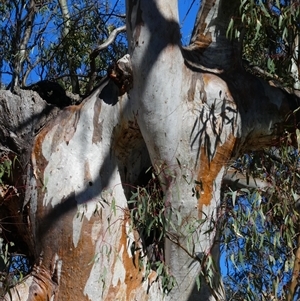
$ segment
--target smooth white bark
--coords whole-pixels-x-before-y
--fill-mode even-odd
[[[176,245],[166,238],[166,261],[172,274],[176,277],[177,285],[171,292],[166,300],[178,300],[179,296],[183,300],[198,300],[205,295],[206,300],[214,300],[207,291],[197,292],[195,280],[202,270],[196,257],[200,258],[211,253],[216,229],[212,229],[209,233],[203,234],[216,222],[218,205],[220,201],[220,186],[225,168],[218,166],[212,172],[209,168],[216,164],[214,160],[226,160],[228,153],[219,153],[219,149],[222,145],[231,144],[229,148],[233,146],[232,142],[238,134],[238,126],[239,117],[232,97],[225,82],[211,74],[202,74],[192,71],[185,66],[180,45],[177,6],[176,1],[166,3],[166,1],[138,1],[134,7],[128,7],[128,38],[131,43],[131,57],[133,69],[134,87],[128,94],[134,101],[131,105],[136,114],[138,123],[148,148],[152,163],[161,175],[161,181],[165,184],[166,204],[170,204],[173,211],[178,211],[184,222],[180,225],[174,216],[172,222],[178,225],[177,231],[171,230],[171,236],[176,237]],[[189,255],[182,249],[189,248],[187,241],[187,225],[201,218],[207,219],[195,232],[193,237],[194,249]],[[192,192],[195,180],[202,181],[205,187],[198,201]],[[214,173],[214,179],[209,178],[205,173]],[[226,124],[225,119],[233,121]],[[189,182],[184,179],[187,175]]]

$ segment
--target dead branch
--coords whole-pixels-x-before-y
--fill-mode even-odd
[[[90,55],[90,66],[89,81],[87,85],[86,92],[86,94],[90,93],[93,87],[93,85],[97,75],[96,68],[96,58],[101,51],[105,49],[114,42],[118,34],[126,31],[126,25],[124,25],[113,30],[105,42],[100,45],[93,50]]]

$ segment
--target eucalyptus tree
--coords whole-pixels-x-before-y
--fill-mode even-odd
[[[128,1],[126,3],[128,54],[114,65],[99,87],[79,105],[65,108],[46,124],[40,125],[31,117],[32,122],[24,121],[29,117],[21,110],[17,122],[38,132],[29,151],[31,162],[28,166],[22,209],[23,232],[27,234],[26,248],[32,259],[32,272],[19,284],[10,290],[6,297],[15,300],[113,300],[225,300],[218,264],[219,256],[218,224],[221,218],[220,205],[222,180],[232,159],[249,150],[262,148],[278,141],[285,129],[296,132],[298,99],[245,70],[242,63],[242,39],[228,38],[232,17],[239,15],[240,1],[203,1],[196,20],[190,45],[182,48],[178,18],[177,1],[151,0]],[[148,190],[134,190],[136,186],[144,183],[145,172],[150,165],[157,176],[154,187],[157,192],[149,195],[164,198],[151,212],[152,220],[145,219],[146,231],[131,223],[135,216],[144,218],[155,199],[147,196]],[[7,134],[14,143],[16,153],[22,153],[22,136],[19,132],[22,127],[10,126],[7,119]],[[39,112],[43,113],[47,107],[36,95],[28,98],[29,105],[40,102]],[[14,103],[6,101],[1,112],[12,112]],[[15,102],[24,100],[24,92],[19,91],[19,96],[15,96]],[[3,100],[13,96],[3,93]]]

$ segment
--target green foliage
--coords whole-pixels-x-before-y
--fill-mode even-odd
[[[207,221],[207,217],[200,219],[196,216],[189,216],[183,215],[181,211],[165,201],[164,193],[161,187],[161,182],[158,174],[163,174],[170,178],[173,177],[173,173],[164,168],[164,166],[159,166],[157,172],[152,174],[151,180],[143,187],[136,187],[129,201],[130,217],[133,229],[138,231],[143,244],[144,253],[147,255],[148,261],[146,268],[146,280],[152,269],[156,272],[160,279],[162,287],[164,293],[168,294],[177,283],[174,277],[169,271],[169,267],[165,264],[164,249],[164,243],[166,239],[171,241],[185,252],[193,261],[198,261],[201,268],[201,272],[195,280],[199,291],[203,280],[213,289],[215,288],[215,273],[219,270],[210,253],[199,255],[195,250],[195,246],[200,243],[199,240],[200,235],[208,234],[215,231],[216,224],[211,219],[211,228],[205,228],[205,233],[202,229],[203,224]],[[191,196],[198,197],[195,187],[199,186],[199,181],[188,181],[185,175],[182,180],[191,186]],[[182,169],[180,162],[178,160],[178,168]]]
[[[223,253],[227,256],[226,276],[224,280],[229,300],[271,300],[271,295],[278,300],[287,300],[285,295],[291,279],[292,268],[294,263],[294,252],[297,247],[297,240],[299,233],[299,224],[298,201],[300,193],[299,177],[300,173],[300,163],[297,150],[289,145],[288,138],[282,140],[282,146],[244,156],[237,165],[243,172],[262,180],[268,184],[266,190],[255,190],[241,189],[235,192],[230,191],[225,194],[224,205],[224,222],[221,240]]]
[[[24,255],[20,254],[13,254],[8,250],[14,246],[14,242],[5,242],[3,238],[0,238],[0,299],[4,297],[6,293],[10,293],[10,288],[18,282],[22,281],[23,277],[29,273],[30,267],[28,259]],[[0,236],[1,234],[1,227],[0,229]]]
[[[9,159],[7,158],[3,160],[0,165],[0,185],[3,184],[2,178],[5,176],[8,176],[6,177],[10,178],[12,174],[12,168],[13,162]]]
[[[2,238],[0,238],[0,248],[1,246],[0,253],[0,297],[3,297],[9,290],[9,288],[12,283],[10,283],[11,281],[9,274],[10,259],[11,257],[8,251],[9,244],[4,244]]]
[[[47,57],[50,58],[42,68],[48,71],[47,77],[62,77],[71,73],[69,61],[71,61],[75,72],[79,79],[82,92],[89,81],[90,63],[90,54],[96,47],[104,42],[108,37],[111,31],[112,23],[116,26],[123,25],[124,20],[113,17],[109,17],[108,8],[98,1],[91,2],[83,0],[84,1],[73,1],[70,9],[70,25],[68,29],[68,35],[64,36],[65,25],[63,21],[60,13],[56,15],[54,22],[60,33],[59,39],[51,42],[49,46],[46,50]],[[102,73],[107,69],[111,61],[114,61],[122,56],[126,51],[126,46],[123,38],[118,37],[115,43],[110,47],[102,52],[96,59],[97,74],[100,79],[106,74]],[[71,86],[69,77],[64,77],[60,84]]]
[[[5,223],[5,220],[0,220],[0,298],[2,298],[9,290],[11,286],[22,280],[23,276],[29,273],[30,266],[28,260],[25,255],[12,253],[11,250],[14,246],[14,242],[6,240],[6,236],[5,231],[7,231]],[[9,192],[11,188],[15,192],[18,190],[7,183],[13,180],[12,175],[13,168],[15,167],[16,157],[11,159],[6,155],[2,155],[0,162],[0,189],[1,193],[0,200],[0,204],[3,202],[9,202],[10,194]]]
[[[65,21],[58,1],[42,2],[37,3],[31,0],[24,0],[20,1],[6,1],[0,4],[0,26],[2,41],[0,48],[0,75],[4,75],[6,86],[16,75],[19,77],[18,84],[24,86],[40,80],[52,80],[57,81],[66,89],[72,90],[72,84],[71,76],[75,77],[79,84],[79,93],[84,94],[86,86],[90,79],[90,53],[107,39],[113,26],[117,27],[124,24],[124,17],[119,13],[120,7],[116,6],[111,6],[109,1],[104,2],[80,0],[68,2],[69,19]],[[126,44],[124,36],[120,35],[110,47],[104,50],[96,57],[96,80],[93,86],[98,83],[110,63],[121,57],[126,51]],[[30,7],[33,3],[34,8],[33,15]]]
[[[249,62],[251,66],[257,67],[266,72],[259,72],[260,75],[269,78],[274,78],[278,80],[286,86],[292,86],[293,82],[290,72],[293,58],[299,63],[299,58],[295,58],[295,54],[294,50],[296,46],[295,39],[300,32],[299,18],[300,14],[299,1],[281,1],[277,0],[269,1],[242,0],[239,9],[240,16],[232,18],[227,30],[227,36],[231,38],[243,38],[243,59]]]
[[[146,186],[147,187],[137,187],[135,192],[133,192],[131,197],[128,202],[130,210],[130,217],[133,229],[138,230],[140,236],[144,244],[144,249],[149,259],[149,261],[146,267],[146,276],[148,276],[151,270],[155,270],[161,281],[163,292],[167,294],[175,285],[175,278],[168,273],[168,268],[165,264],[164,259],[164,240],[167,234],[169,227],[169,217],[171,211],[165,206],[163,195],[157,176],[153,173],[152,178]]]

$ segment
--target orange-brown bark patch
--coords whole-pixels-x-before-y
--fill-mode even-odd
[[[109,301],[111,300],[115,300],[116,298],[116,297],[120,291],[121,283],[119,279],[117,286],[114,286],[111,284],[108,291],[107,298],[105,300]],[[112,266],[111,268],[113,271],[114,266]]]
[[[51,280],[51,276],[47,270],[42,266],[38,266],[40,267],[34,267],[33,272],[33,283],[30,285],[29,292],[28,300],[33,301],[39,301],[50,300],[55,293],[56,293],[57,285]]]
[[[203,73],[202,76],[203,82],[205,86],[206,86],[213,83],[213,82],[217,80],[218,82],[222,81],[219,77],[213,74],[205,73]]]
[[[135,250],[133,253],[133,257],[129,255],[127,250],[128,242],[126,230],[126,225],[129,221],[125,218],[122,225],[122,233],[121,235],[118,253],[120,253],[123,249],[122,259],[122,263],[124,267],[125,271],[125,277],[124,282],[126,291],[123,293],[127,295],[124,300],[130,301],[131,300],[135,300],[134,297],[138,288],[141,287],[143,279],[143,274],[140,268],[139,259],[140,261],[140,250]],[[111,287],[110,292],[116,289],[116,287]],[[119,286],[122,287],[122,283],[118,282]]]
[[[95,245],[91,235],[94,224],[99,222],[99,216],[92,216],[89,221],[83,216],[82,226],[74,230],[73,221],[77,213],[77,209],[75,196],[70,196],[57,205],[53,208],[51,205],[45,206],[40,205],[37,210],[39,226],[39,238],[40,250],[43,254],[42,261],[43,265],[51,272],[52,279],[58,282],[59,290],[57,300],[73,301],[75,295],[77,300],[86,301],[90,300],[88,296],[83,293],[93,267],[93,258],[95,258]],[[73,233],[75,230],[81,232],[76,247],[74,244],[74,238]],[[57,266],[59,259],[61,266],[61,273]],[[99,235],[104,231],[104,229],[100,229]],[[76,217],[80,220],[82,216]]]
[[[48,163],[42,153],[42,146],[46,136],[55,125],[59,125],[56,131],[53,136],[51,150],[56,152],[56,148],[59,143],[64,140],[65,140],[67,144],[75,133],[80,114],[81,105],[77,106],[71,106],[66,108],[48,124],[47,124],[37,136],[34,143],[33,147],[32,156],[33,171],[36,178],[43,179],[44,170]],[[66,123],[73,120],[70,126],[66,126]]]
[[[139,266],[140,255],[141,255],[139,250],[135,250],[134,255],[134,257],[130,257],[127,251],[127,242],[126,223],[129,222],[125,220],[123,223],[122,228],[122,236],[120,242],[120,247],[124,247],[123,257],[122,257],[125,270],[126,297],[127,296],[126,300],[132,300],[132,295],[139,286],[141,286],[143,280],[143,276]]]
[[[214,186],[214,182],[220,171],[223,166],[227,164],[230,158],[235,144],[236,138],[231,134],[224,144],[218,145],[214,156],[210,162],[205,150],[202,146],[199,162],[200,166],[197,179],[201,183],[200,187],[199,184],[196,188],[199,194],[198,205],[199,216],[201,216],[201,213],[203,205],[209,206],[213,198]]]
[[[92,242],[91,235],[94,222],[98,217],[93,217],[88,221],[85,217],[83,220],[83,225],[82,225],[80,238],[76,247],[73,244],[73,227],[65,226],[68,224],[72,225],[73,221],[74,211],[70,215],[62,217],[64,218],[63,223],[59,224],[60,227],[64,227],[65,229],[60,228],[56,230],[57,241],[56,246],[58,246],[58,255],[62,260],[62,268],[59,286],[60,292],[58,300],[70,301],[77,300],[86,301],[90,300],[89,296],[84,294],[84,290],[92,269],[93,265],[92,263],[95,256],[95,246]],[[57,250],[53,250],[52,256],[54,256]]]
[[[211,44],[212,40],[211,33],[210,34],[209,32],[204,35],[203,34],[199,34],[197,37],[197,39],[194,43],[194,45],[195,45],[200,48],[206,48]]]

